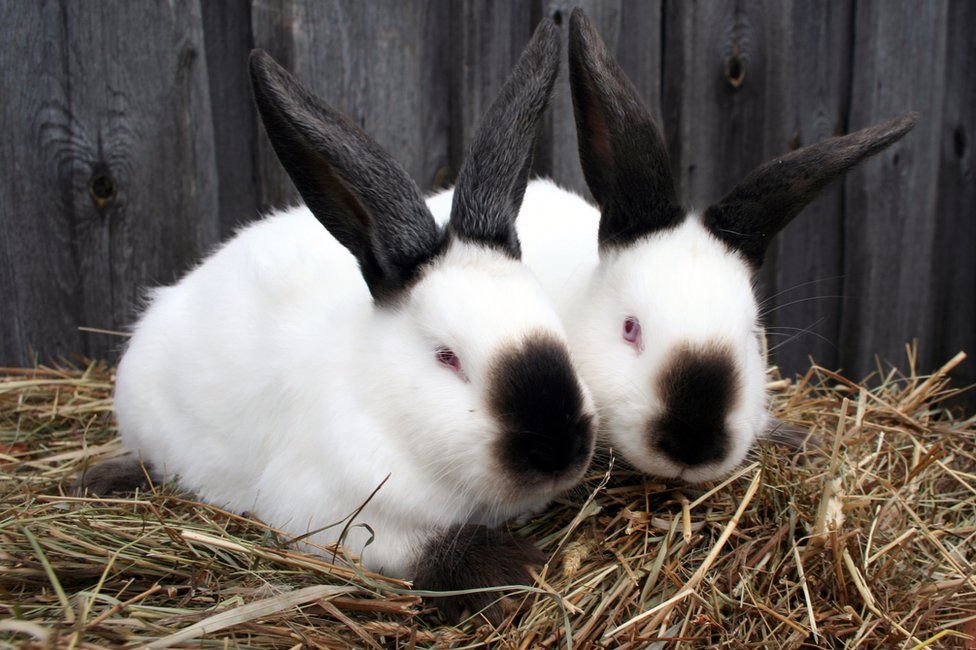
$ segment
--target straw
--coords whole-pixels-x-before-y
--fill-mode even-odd
[[[976,423],[951,404],[963,390],[950,384],[950,371],[966,358],[960,353],[929,376],[884,367],[865,383],[815,365],[799,379],[769,375],[773,415],[810,435],[804,451],[761,445],[726,479],[702,486],[652,480],[622,466],[594,467],[584,484],[512,531],[533,541],[552,559],[530,590],[504,591],[518,611],[496,630],[476,616],[453,628],[436,616],[436,602],[411,591],[409,583],[350,566],[345,551],[288,546],[289,537],[247,515],[196,502],[171,484],[128,497],[76,498],[64,492],[85,466],[122,454],[111,412],[112,368],[102,365],[2,369],[0,381],[0,644],[64,648],[131,647],[478,647],[655,647],[723,645],[734,647],[962,647],[976,628]],[[907,367],[916,368],[917,352],[910,348]]]

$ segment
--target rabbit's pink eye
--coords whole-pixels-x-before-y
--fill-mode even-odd
[[[633,317],[627,317],[624,322],[623,329],[623,339],[633,346],[639,351],[642,349],[642,342],[641,325],[637,318]]]
[[[460,376],[464,381],[468,381],[462,369],[460,360],[454,351],[446,347],[440,347],[435,350],[435,355],[438,362],[442,365],[450,369]]]

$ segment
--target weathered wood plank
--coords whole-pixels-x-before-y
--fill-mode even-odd
[[[244,63],[252,43],[265,48],[388,148],[425,189],[452,179],[479,119],[541,16],[550,14],[566,30],[572,3],[561,0],[375,2],[288,0],[175,1],[156,5],[120,3],[0,2],[0,97],[5,136],[0,143],[0,362],[27,363],[31,346],[44,358],[70,353],[109,356],[120,339],[78,332],[78,325],[117,329],[127,324],[143,287],[171,281],[221,236],[264,209],[296,198],[256,123]],[[976,235],[973,143],[975,127],[976,7],[964,0],[923,0],[818,2],[758,0],[697,1],[587,0],[583,5],[653,110],[661,114],[683,196],[699,207],[718,197],[757,164],[788,149],[872,123],[911,108],[922,111],[922,122],[906,139],[832,188],[800,216],[774,244],[762,277],[767,289],[774,344],[808,326],[828,341],[805,335],[777,351],[776,359],[788,373],[805,367],[807,355],[858,374],[871,370],[875,352],[901,363],[905,340],[921,337],[923,369],[962,349],[976,352]],[[565,65],[537,158],[536,170],[583,190]],[[963,380],[976,381],[976,363],[960,368]]]
[[[845,305],[841,326],[841,346],[845,365],[852,374],[859,375],[874,369],[874,355],[898,363],[904,362],[904,344],[915,337],[926,343],[922,349],[922,367],[931,365],[936,318],[933,287],[940,275],[933,275],[933,267],[944,265],[943,252],[935,248],[942,134],[941,121],[945,91],[945,36],[949,8],[944,0],[894,3],[858,2],[856,16],[850,129],[860,128],[915,108],[924,116],[909,136],[849,173],[845,182]]]
[[[594,23],[607,44],[644,99],[647,105],[656,115],[660,115],[661,37],[661,0],[586,0],[578,2],[569,2],[565,0],[543,0],[540,11],[542,15],[550,16],[562,27],[564,64],[554,90],[551,111],[544,128],[544,144],[536,169],[537,173],[549,175],[556,181],[589,197],[578,158],[576,129],[566,63],[567,39],[570,14],[574,6],[580,6]]]
[[[499,2],[491,0],[457,0],[451,4],[451,82],[452,103],[450,130],[450,168],[441,178],[435,179],[435,186],[452,183],[455,178],[480,119],[507,79],[523,48],[530,38],[533,28],[532,6],[530,2]]]
[[[14,344],[4,342],[5,357],[25,361],[23,345],[36,345],[44,358],[78,352],[97,357],[111,356],[120,344],[120,339],[76,331],[78,325],[117,329],[129,322],[145,285],[170,282],[217,239],[216,176],[199,4],[194,0],[182,0],[164,4],[3,3],[3,25],[17,25],[4,34],[4,108],[20,126],[0,157],[10,169],[2,173],[3,194],[18,206],[16,211],[4,209],[0,215],[4,232],[16,232],[3,252],[6,266],[16,271],[14,294],[7,307],[18,321]]]
[[[842,362],[839,356],[840,317],[845,305],[842,295],[843,254],[843,184],[839,182],[832,185],[779,235],[770,259],[771,288],[766,306],[769,339],[775,361],[786,375],[805,372],[811,357],[826,367],[835,367]],[[790,38],[786,95],[792,127],[790,147],[809,145],[843,132],[849,102],[852,10],[853,2],[801,2],[793,3],[789,19]]]
[[[360,2],[304,0],[293,2],[263,1],[252,4],[252,21],[255,44],[267,50],[325,100],[349,116],[399,160],[423,189],[430,189],[449,165],[450,75],[451,57],[445,56],[450,44],[450,8],[448,0]],[[262,132],[259,138],[259,171],[263,180],[262,204],[278,204],[294,196]]]
[[[814,142],[842,127],[847,87],[849,3],[731,1],[727,2],[667,2],[665,6],[664,119],[673,164],[683,198],[700,209],[722,196],[757,165],[796,146]],[[838,186],[797,218],[771,246],[759,276],[772,346],[779,346],[773,358],[788,374],[807,366],[807,353],[832,366],[836,359],[835,347],[840,302],[812,299],[819,295],[836,295],[836,280],[822,280],[840,275],[842,244],[840,240],[841,206]],[[810,328],[815,334],[801,334]]]
[[[259,187],[256,164],[257,131],[256,114],[252,101],[247,63],[249,53],[253,46],[250,0],[222,0],[218,2],[205,1],[201,3],[215,148],[219,183],[220,237],[227,238],[236,227],[259,216]]]
[[[66,60],[66,25],[58,4],[50,2],[9,3],[0,3],[0,25],[5,25],[0,43],[0,61],[4,61],[0,108],[5,135],[0,140],[0,253],[0,305],[2,310],[0,356],[5,364],[30,363],[29,347],[48,354],[67,354],[73,351],[84,351],[81,334],[75,329],[80,310],[77,288],[80,276],[72,255],[73,228],[63,209],[72,197],[61,177],[70,173],[71,158],[59,155],[59,150],[71,147],[69,124],[65,117],[69,110],[68,90],[63,70]]]
[[[931,351],[930,358],[936,365],[962,349],[970,354],[970,360],[954,372],[960,385],[976,384],[976,249],[976,122],[976,23],[976,3],[965,0],[953,0],[949,5],[945,75],[945,95],[939,128],[941,140],[937,205],[934,215],[936,234],[933,255],[931,289],[934,294],[935,325],[930,340],[923,343]],[[976,403],[976,395],[969,394],[969,404]]]
[[[298,13],[293,0],[261,0],[252,2],[252,34],[254,46],[266,49],[283,67],[296,72],[294,34],[297,27]],[[260,121],[256,119],[256,151],[255,164],[257,173],[259,209],[264,212],[291,204],[299,200],[297,192],[275,155]]]
[[[722,195],[750,170],[769,157],[771,152],[782,152],[788,145],[793,125],[788,116],[788,102],[785,92],[790,69],[780,48],[789,44],[788,11],[767,11],[761,2],[718,2],[668,2],[666,6],[664,108],[667,135],[681,193],[694,205],[704,205]]]

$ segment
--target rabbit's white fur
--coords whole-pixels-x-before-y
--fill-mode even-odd
[[[372,569],[405,576],[431,532],[461,523],[494,524],[539,505],[579,477],[517,491],[497,473],[491,448],[498,425],[485,411],[483,397],[489,362],[502,348],[517,346],[522,335],[537,331],[565,341],[561,324],[539,285],[524,266],[495,251],[457,240],[426,270],[398,309],[375,308],[354,257],[302,206],[270,216],[246,228],[174,286],[155,290],[119,366],[115,407],[124,444],[166,476],[178,475],[183,486],[228,509],[251,512],[295,537],[334,524],[309,539],[320,546],[337,541],[346,519],[390,476],[348,529],[344,544]],[[437,363],[432,352],[438,345],[449,345],[463,361],[468,383]],[[587,411],[594,410],[584,387]]]
[[[767,427],[768,415],[764,363],[759,342],[758,307],[752,284],[752,272],[745,260],[709,233],[695,213],[688,214],[679,227],[653,234],[637,244],[606,252],[601,260],[598,250],[599,210],[580,196],[546,179],[529,182],[517,224],[525,264],[535,273],[564,318],[577,365],[597,404],[604,443],[622,453],[623,457],[645,472],[662,477],[678,477],[694,482],[716,479],[741,462],[753,442]],[[647,425],[662,409],[656,380],[665,369],[670,352],[685,344],[723,344],[734,353],[739,390],[728,416],[729,448],[720,460],[685,469],[645,443]],[[621,339],[621,326],[627,316],[638,316],[643,329],[644,351],[639,355]],[[446,190],[427,199],[436,220],[443,224],[449,216],[453,190]]]
[[[154,291],[118,368],[115,405],[122,442],[158,476],[173,477],[199,497],[235,511],[250,511],[272,526],[320,547],[340,542],[372,570],[415,579],[420,587],[451,591],[529,581],[526,565],[541,562],[541,553],[525,540],[487,528],[539,506],[580,479],[592,456],[595,422],[593,401],[575,369],[561,322],[539,283],[520,261],[515,225],[536,131],[559,69],[559,31],[548,18],[540,24],[478,130],[458,177],[458,203],[439,229],[408,174],[364,132],[309,91],[262,50],[251,52],[250,69],[256,104],[272,146],[307,205],[275,214],[247,227],[173,286]],[[496,622],[502,611],[483,592],[440,601],[449,616],[483,609]],[[116,464],[104,464],[87,485],[109,488],[126,487]]]
[[[600,215],[598,210],[575,193],[564,189],[547,178],[529,181],[516,225],[521,245],[523,262],[532,270],[562,316],[569,315],[599,262],[596,236]],[[427,204],[436,221],[442,226],[449,221],[454,192],[453,188],[438,192],[428,197]]]

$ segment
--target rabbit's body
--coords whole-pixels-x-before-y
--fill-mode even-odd
[[[242,230],[175,285],[154,291],[119,366],[115,406],[123,443],[158,476],[173,477],[199,497],[230,510],[252,512],[271,526],[320,546],[340,541],[370,569],[413,579],[419,588],[450,591],[528,582],[527,566],[543,559],[531,543],[490,527],[536,507],[580,481],[592,455],[595,424],[593,402],[576,372],[557,311],[521,260],[515,229],[536,131],[558,71],[559,37],[552,20],[543,20],[475,135],[460,174],[451,217],[438,227],[414,182],[392,158],[354,124],[305,89],[265,53],[253,51],[250,63],[256,105],[275,151],[306,205],[272,215]],[[499,621],[502,611],[491,591],[444,598],[441,608],[455,618],[467,607]],[[124,489],[126,465],[110,461],[82,477],[81,486]],[[142,474],[129,477],[131,486],[146,483]]]
[[[359,553],[371,533],[359,523],[369,524],[376,538],[363,554],[368,566],[404,576],[431,532],[462,523],[496,524],[536,504],[479,502],[479,495],[458,490],[457,484],[430,481],[427,462],[466,465],[465,449],[443,449],[443,435],[431,435],[433,426],[471,442],[495,427],[481,407],[479,387],[466,384],[458,392],[455,378],[443,372],[443,393],[423,396],[390,375],[433,363],[409,357],[423,331],[403,331],[396,314],[378,314],[354,257],[303,206],[272,215],[244,229],[174,286],[155,290],[119,367],[115,407],[124,444],[166,476],[179,476],[182,485],[214,503],[235,511],[249,511],[296,537],[332,525],[309,540],[320,545],[336,542],[347,518],[387,479],[346,532],[346,548]],[[477,282],[490,258],[473,246],[461,246],[477,277],[455,277],[456,282]],[[506,290],[505,277],[518,267],[495,269],[494,281],[477,288],[485,301]],[[513,330],[482,322],[481,340],[489,347],[500,344],[491,333]],[[532,307],[521,305],[498,317],[531,319]],[[382,369],[362,361],[376,357],[390,360]],[[448,414],[461,412],[471,415],[457,422]],[[417,401],[430,409],[418,414]],[[544,323],[559,332],[558,321]]]

